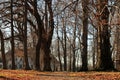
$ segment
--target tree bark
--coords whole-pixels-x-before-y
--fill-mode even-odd
[[[35,69],[37,70],[41,70],[40,65],[40,56],[41,52],[40,54],[41,50],[40,52],[41,45],[41,41],[42,37],[43,30],[42,32],[43,29],[42,29],[44,26],[40,16],[37,9],[37,0],[34,0],[34,15],[36,19],[38,27],[38,30],[36,31],[37,33],[38,39],[36,47],[36,52],[35,65]]]
[[[15,69],[15,55],[14,57],[15,53],[14,50],[15,52],[14,47],[15,49],[14,44],[14,34],[13,21],[13,0],[11,0],[11,51],[12,63],[12,69]]]
[[[38,41],[36,47],[36,52],[35,65],[35,69],[40,71],[41,70],[40,65],[40,53],[41,41],[39,37],[38,36]]]
[[[103,69],[106,70],[113,70],[114,68],[113,62],[111,57],[112,55],[110,48],[111,48],[110,39],[110,33],[108,28],[109,26],[108,25],[109,15],[109,11],[107,7],[105,7],[103,12],[101,16],[102,21],[105,21],[105,24],[104,22],[102,27],[103,27],[102,35],[102,39],[101,52],[101,59],[102,61],[101,66],[103,66]],[[105,2],[108,3],[108,1]]]
[[[62,71],[62,65],[61,61],[60,48],[60,43],[59,39],[60,39],[59,35],[58,26],[58,15],[57,18],[57,46],[58,56],[60,67],[60,71]]]
[[[76,15],[75,22],[75,26],[74,30],[73,34],[74,32],[73,41],[72,51],[73,53],[73,72],[77,71],[76,70],[76,49],[75,51],[76,45],[76,34],[77,22],[77,13]]]
[[[51,64],[50,66],[51,60],[50,56],[51,50],[50,49],[52,41],[52,38],[54,30],[54,20],[53,15],[52,4],[52,0],[47,1],[49,0],[45,0],[46,3],[48,7],[48,11],[50,16],[49,17],[49,28],[48,33],[44,33],[42,37],[42,40],[44,40],[45,44],[44,42],[44,49],[43,49],[45,53],[44,60],[44,71],[51,71]],[[42,41],[42,42],[43,42],[44,41]]]
[[[63,43],[64,41],[63,48],[64,60],[64,71],[67,71],[67,54],[66,43],[67,45],[66,40],[66,27],[65,23],[64,18],[62,18],[63,28],[63,37],[62,35],[63,39]]]
[[[3,69],[7,69],[6,60],[5,53],[4,40],[2,31],[0,30],[1,43],[1,47],[2,59],[3,65]]]
[[[114,67],[113,62],[111,57],[112,55],[110,48],[111,48],[110,39],[110,33],[108,28],[109,26],[108,27],[109,15],[109,11],[106,5],[108,4],[108,0],[98,0],[99,5],[98,8],[99,13],[101,13],[102,10],[102,14],[100,15],[99,16],[99,23],[101,23],[101,24],[98,28],[98,52],[96,69],[99,70],[114,70]]]
[[[25,8],[23,9],[25,9],[24,22],[24,42],[23,40],[24,44],[24,54],[25,66],[25,70],[30,70],[30,68],[28,60],[28,53],[27,49],[28,51],[27,46],[27,0],[25,0]]]
[[[43,50],[44,58],[44,69],[42,70],[47,71],[52,71],[51,68],[51,64],[50,66],[51,61],[50,52],[51,54],[50,48],[51,42],[47,41],[46,38],[44,38],[42,37],[41,49]],[[45,37],[45,36],[44,35],[44,37]]]
[[[82,59],[82,66],[81,70],[83,71],[87,71],[88,69],[87,63],[88,65],[87,60],[88,62],[87,55],[87,43],[88,29],[88,9],[87,11],[88,0],[84,0],[82,3],[83,9],[83,33],[82,38],[83,46],[81,55]]]
[[[36,32],[38,37],[38,41],[36,47],[36,60],[35,64],[36,66],[36,70],[40,70],[40,63],[39,65],[40,61],[40,56],[38,55],[43,54],[44,56],[44,71],[51,71],[50,62],[50,48],[53,34],[54,28],[54,21],[53,17],[52,4],[52,0],[44,0],[46,5],[45,7],[49,7],[47,9],[49,13],[49,20],[44,20],[49,22],[44,22],[50,25],[44,25],[44,24],[43,20],[42,20],[38,10],[37,7],[37,0],[34,0],[33,4],[30,5],[33,5],[34,9],[32,10],[33,9],[29,9],[29,10],[34,16],[37,22],[36,28],[39,28],[35,30],[37,31]],[[44,29],[47,28],[49,29]]]

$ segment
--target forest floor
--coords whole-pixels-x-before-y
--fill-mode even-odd
[[[19,70],[0,70],[0,80],[120,80],[120,72],[41,72],[30,70],[31,71]]]

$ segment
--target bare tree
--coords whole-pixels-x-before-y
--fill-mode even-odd
[[[27,49],[28,51],[27,46],[27,0],[25,0],[24,5],[25,6],[24,9],[25,9],[24,14],[25,14],[24,17],[24,42],[23,40],[24,44],[23,42],[24,46],[24,56],[25,64],[25,68],[26,70],[30,70],[30,68],[28,60],[28,54]]]
[[[82,59],[82,66],[81,70],[86,71],[88,70],[88,66],[86,65],[88,64],[87,60],[88,62],[87,57],[87,49],[88,43],[87,45],[88,31],[88,15],[89,17],[88,12],[88,8],[87,10],[88,2],[90,1],[86,0],[83,0],[82,4],[83,8],[83,28],[82,41],[82,45],[83,43],[82,47],[83,46],[81,55]]]
[[[108,23],[109,19],[109,11],[107,6],[105,5],[108,5],[108,0],[103,0],[105,1],[101,0],[98,0],[98,5],[99,3],[98,8],[99,12],[98,17],[99,15],[99,20],[100,26],[98,26],[98,52],[97,56],[98,54],[97,60],[98,58],[96,68],[99,70],[114,70],[114,67],[113,62],[111,57],[112,55],[110,48],[111,48],[110,41],[110,35],[109,28],[107,27],[109,27]]]
[[[12,62],[12,69],[15,69],[15,56],[14,53],[15,55],[14,48],[15,48],[14,45],[14,32],[13,19],[13,0],[11,0],[11,50]]]
[[[59,34],[58,21],[58,15],[57,18],[57,44],[58,48],[57,46],[58,56],[60,65],[60,69],[62,72],[62,65],[61,60],[60,47],[60,39]]]
[[[45,0],[45,3],[47,7],[48,11],[47,11],[49,15],[49,19],[47,23],[46,21],[45,24],[48,24],[50,25],[46,25],[49,27],[47,27],[47,31],[46,32],[46,27],[44,24],[43,20],[41,19],[41,15],[39,13],[37,5],[37,0],[35,0],[32,5],[33,5],[34,9],[34,14],[33,11],[31,8],[29,10],[34,16],[36,20],[37,24],[38,27],[36,28],[38,28],[36,32],[37,32],[38,37],[38,41],[36,47],[36,69],[40,69],[40,65],[38,64],[40,64],[39,59],[40,61],[40,54],[44,54],[44,70],[47,71],[51,71],[50,62],[50,49],[52,37],[54,29],[54,21],[52,7],[52,0],[46,1],[48,0]],[[28,5],[29,7],[31,6],[29,5]]]

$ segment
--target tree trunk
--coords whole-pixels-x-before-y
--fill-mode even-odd
[[[75,26],[74,30],[73,34],[74,32],[73,41],[72,51],[73,53],[73,72],[77,71],[76,70],[76,49],[75,51],[76,43],[76,31],[77,23],[75,23]],[[75,22],[77,21],[77,14],[76,17]]]
[[[96,37],[95,29],[93,29],[93,47],[92,48],[93,52],[92,50],[93,54],[92,56],[93,62],[93,71],[95,69],[96,57],[96,39],[95,35]]]
[[[60,49],[60,45],[59,38],[60,40],[59,36],[58,25],[58,15],[57,17],[57,39],[58,37],[57,42],[57,48],[58,56],[60,67],[60,71],[62,71],[62,65],[61,60]]]
[[[42,38],[41,48],[43,51],[42,55],[43,53],[44,55],[44,69],[42,70],[47,71],[52,71],[51,68],[51,64],[50,66],[51,60],[50,53],[52,52],[50,50],[51,40],[49,41],[46,39],[45,34]]]
[[[72,50],[71,45],[71,38],[70,40],[70,48],[69,46],[70,52],[69,53],[70,55],[69,60],[70,58],[69,65],[69,71],[72,71],[72,55],[71,51],[72,53],[71,48]]]
[[[35,66],[36,71],[37,70],[41,70],[40,65],[40,56],[41,52],[40,54],[41,50],[40,52],[41,44],[42,35],[43,31],[42,31],[44,27],[43,23],[41,19],[41,17],[38,12],[37,9],[37,0],[34,0],[34,15],[36,19],[38,27],[38,31],[36,31],[37,33],[38,39],[36,47],[36,53]]]
[[[66,27],[65,22],[63,17],[62,19],[63,28],[62,39],[63,42],[62,43],[64,58],[63,56],[64,60],[64,71],[67,71],[67,53],[66,49],[67,51],[66,46]]]
[[[28,57],[27,44],[27,0],[25,0],[25,8],[23,9],[25,9],[24,22],[24,54],[25,66],[25,70],[30,70],[29,62],[28,61]]]
[[[57,48],[58,52],[58,56],[60,67],[60,71],[62,71],[62,66],[60,54],[60,49],[59,45],[60,47],[59,42],[59,38],[58,41],[58,50]]]
[[[115,62],[115,68],[118,70],[120,70],[120,66],[119,68],[120,64],[119,65],[120,61],[120,26],[116,26],[115,34],[114,38],[116,39],[114,41],[116,54],[115,55],[115,60],[114,58]]]
[[[35,65],[35,69],[40,71],[41,70],[40,65],[40,50],[41,44],[41,40],[38,36],[38,41],[36,47],[36,52]]]
[[[105,5],[109,4],[108,3],[108,0],[98,0],[99,2],[98,1],[99,5],[98,7],[99,13],[102,11],[103,11],[101,15],[99,17],[99,23],[103,23],[98,27],[98,52],[96,69],[99,70],[114,70],[114,67],[113,62],[111,56],[112,54],[110,48],[111,48],[110,41],[110,33],[108,29],[109,25],[108,27],[109,15],[109,11],[107,7]]]
[[[72,47],[73,55],[73,72],[77,71],[76,70],[76,49],[75,51],[76,47],[76,30],[78,21],[77,23],[78,19],[77,18],[78,15],[77,10],[78,3],[77,1],[75,8],[76,8],[75,11],[75,25],[73,33],[74,33],[73,36],[73,49]]]
[[[87,63],[88,65],[87,60],[88,62],[87,55],[87,43],[88,29],[88,11],[87,10],[88,0],[84,0],[82,4],[83,8],[83,33],[82,38],[83,46],[81,55],[82,59],[82,66],[81,70],[83,71],[87,71],[88,70]]]
[[[49,29],[48,32],[44,33],[43,32],[42,38],[43,42],[42,40],[42,44],[44,44],[44,48],[43,49],[45,54],[44,57],[44,71],[51,71],[51,64],[50,66],[51,60],[50,56],[51,50],[50,50],[52,39],[52,38],[54,30],[54,20],[53,15],[52,4],[52,0],[47,1],[49,0],[45,0],[46,3],[48,7],[48,11],[50,16],[49,17],[49,22],[48,20],[49,25]]]
[[[76,55],[74,49],[73,51],[73,69],[72,69],[74,73],[76,70]]]
[[[101,66],[103,66],[103,69],[106,70],[113,70],[114,68],[113,62],[111,57],[112,55],[110,48],[111,48],[110,39],[110,33],[108,29],[108,25],[109,15],[109,11],[107,7],[105,7],[103,12],[101,16],[102,21],[104,21],[102,28],[103,27],[102,35],[102,39],[101,52],[101,59],[102,61]],[[105,2],[108,3],[108,1]]]
[[[101,41],[102,43],[101,36],[101,27],[100,20],[100,16],[98,16],[98,22],[97,35],[97,60],[95,68],[96,70],[100,70],[101,68]],[[97,1],[99,5],[98,4],[97,11],[99,14],[100,12],[100,2],[102,1],[99,0]]]
[[[15,53],[14,50],[15,52],[14,47],[14,34],[13,21],[13,0],[11,0],[11,51],[12,63],[12,69],[15,69],[15,56],[14,55]]]
[[[6,60],[5,53],[4,40],[2,31],[0,30],[1,43],[1,47],[2,59],[3,65],[3,69],[7,69]]]
[[[45,18],[50,20],[44,20],[49,22],[44,22],[49,24],[45,25],[44,24],[43,20],[42,20],[38,10],[37,7],[38,9],[37,4],[37,0],[34,0],[32,5],[33,5],[34,9],[32,11],[32,9],[29,10],[34,16],[37,22],[36,28],[39,28],[35,30],[37,31],[36,32],[38,37],[38,42],[37,42],[38,44],[36,46],[36,59],[35,66],[36,64],[36,69],[39,69],[40,65],[39,66],[40,60],[40,56],[38,55],[43,54],[44,54],[44,71],[51,71],[50,64],[50,48],[53,34],[54,30],[54,21],[53,17],[52,4],[52,0],[43,0],[45,1],[45,5],[47,6],[45,6],[49,13],[49,18]],[[49,29],[44,29],[47,28]],[[34,13],[33,11],[34,10]]]

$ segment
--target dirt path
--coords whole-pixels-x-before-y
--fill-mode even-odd
[[[120,80],[120,72],[44,72],[32,71],[16,70],[0,70],[0,80]]]

